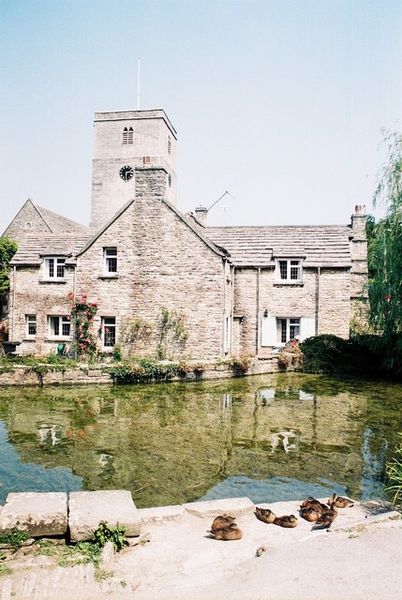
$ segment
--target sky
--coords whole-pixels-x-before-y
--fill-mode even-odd
[[[382,215],[372,208],[373,191],[385,156],[384,130],[402,130],[402,2],[393,0],[0,0],[0,233],[30,196],[36,203],[82,223],[89,224],[93,141],[93,113],[98,110],[135,109],[137,100],[137,57],[141,57],[141,108],[164,108],[178,132],[177,164],[178,208],[185,212],[199,205],[211,206],[227,189],[230,193],[209,212],[209,224],[244,225],[347,223],[356,204],[366,204],[368,213]]]

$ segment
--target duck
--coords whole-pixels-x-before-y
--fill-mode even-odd
[[[296,516],[292,514],[292,515],[287,516],[276,517],[273,522],[276,525],[287,528],[292,528],[297,526],[298,520]]]
[[[335,492],[332,496],[332,498],[328,500],[328,504],[331,506],[335,506],[337,508],[342,508],[351,507],[354,505],[353,501],[345,497],[339,497]]]
[[[258,507],[255,507],[255,511],[254,513],[256,517],[256,518],[265,523],[272,524],[277,517],[276,516],[270,509],[266,509]]]
[[[320,514],[321,514],[327,510],[328,510],[328,506],[322,503],[318,500],[313,497],[308,497],[308,499],[302,502],[300,506],[301,511],[302,510],[308,508],[312,509]]]
[[[305,507],[307,508],[300,508],[299,512],[301,517],[306,520],[310,522],[316,522],[322,513],[318,512],[316,509],[309,507]]]
[[[214,530],[209,531],[210,536],[214,539],[227,541],[234,540],[238,540],[242,538],[242,531],[234,522],[232,524],[226,527],[220,529]]]
[[[338,514],[336,509],[332,504],[325,512],[321,514],[315,523],[312,529],[329,529],[332,523]]]
[[[229,527],[233,524],[235,523],[235,517],[231,516],[227,514],[222,514],[224,515],[217,516],[214,520],[211,526],[211,531],[215,531]]]

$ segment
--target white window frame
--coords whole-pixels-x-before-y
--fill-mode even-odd
[[[114,276],[118,274],[118,256],[117,247],[113,246],[103,247],[103,271],[106,276]],[[112,261],[115,261],[115,270],[111,269]]]
[[[277,282],[285,284],[298,284],[302,283],[303,279],[303,263],[302,259],[296,258],[278,258],[276,262],[276,278]],[[282,277],[281,266],[286,264],[286,277]],[[295,269],[299,272],[297,277],[292,277]]]
[[[277,341],[278,345],[284,345],[294,338],[300,339],[301,335],[301,318],[291,317],[276,317],[277,331]],[[282,326],[283,322],[286,322],[286,339],[284,342],[282,339]],[[291,328],[298,328],[298,332],[293,329],[292,333],[295,335],[291,335]]]
[[[26,328],[26,337],[32,339],[36,338],[37,330],[37,321],[36,314],[26,314],[25,316]],[[30,327],[34,327],[34,333],[30,333]]]
[[[116,336],[117,330],[116,317],[110,316],[102,316],[101,319],[101,335],[102,347],[103,351],[113,351],[114,347],[116,344]],[[106,328],[111,328],[114,332],[114,344],[104,343],[108,341],[106,337],[108,332],[107,333]],[[112,322],[106,322],[110,320]]]
[[[69,315],[48,315],[47,319],[48,325],[48,333],[50,338],[55,339],[71,339],[71,319]],[[63,334],[63,325],[65,328],[68,324],[68,334]]]
[[[58,256],[45,256],[44,259],[44,272],[45,280],[52,281],[65,281],[65,266],[66,258]],[[59,268],[61,269],[62,275],[59,274]]]

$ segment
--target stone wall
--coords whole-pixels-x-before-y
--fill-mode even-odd
[[[165,308],[183,315],[188,338],[180,349],[183,356],[210,359],[222,356],[223,348],[225,270],[223,257],[215,252],[164,202],[153,197],[140,195],[78,258],[76,285],[76,295],[86,294],[89,301],[98,303],[98,311],[95,321],[95,332],[100,327],[102,317],[115,317],[118,331],[123,329],[125,319],[132,317],[140,319],[153,330],[143,350],[154,355],[160,334],[161,309]],[[118,259],[118,276],[106,276],[103,271],[103,247],[117,247]]]

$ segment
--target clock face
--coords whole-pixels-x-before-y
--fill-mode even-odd
[[[133,177],[134,173],[133,168],[129,166],[123,166],[120,170],[119,172],[120,176],[124,181],[128,181]]]

